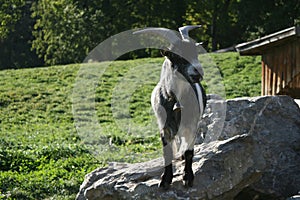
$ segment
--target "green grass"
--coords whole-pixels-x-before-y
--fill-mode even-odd
[[[211,54],[212,59],[213,59],[220,70],[224,85],[225,85],[226,95],[227,99],[246,96],[259,96],[261,93],[261,56],[240,56],[236,53],[225,53],[223,54]]]
[[[97,69],[103,69],[107,67],[102,76],[96,77],[93,64],[57,66],[42,68],[0,71],[0,199],[74,199],[85,174],[98,167],[105,167],[109,161],[134,162],[147,160],[161,155],[161,144],[154,117],[151,113],[150,102],[151,91],[158,80],[162,58],[142,59],[127,61],[117,61],[108,66],[106,62],[96,65]],[[223,54],[209,54],[209,56],[201,55],[200,59],[205,69],[205,84],[208,92],[219,93],[227,98],[242,96],[256,96],[260,94],[260,57],[241,57],[234,53],[227,53]],[[101,127],[101,131],[95,129],[88,121],[91,113],[90,107],[75,96],[75,101],[71,98],[80,91],[72,91],[78,80],[77,75],[80,70],[88,73],[84,75],[87,81],[95,79],[98,84],[86,88],[82,83],[83,91],[94,88],[94,92],[95,106],[96,123]],[[81,119],[75,124],[77,117]],[[73,109],[78,115],[73,115]],[[87,69],[93,69],[90,73]],[[84,131],[89,132],[86,136]],[[77,111],[75,105],[79,106]]]

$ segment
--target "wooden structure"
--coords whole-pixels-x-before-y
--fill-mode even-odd
[[[237,45],[236,48],[240,53],[240,55],[262,55],[262,78],[261,95],[288,95],[294,98],[300,98],[300,26],[295,26],[290,28],[289,28],[261,38],[248,42]]]

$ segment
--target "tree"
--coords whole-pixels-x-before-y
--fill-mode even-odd
[[[202,35],[199,36],[204,43],[204,46],[209,49],[216,50],[219,44],[218,43],[218,26],[217,24],[220,19],[220,11],[222,11],[223,0],[221,1],[211,0],[207,0],[199,1],[189,0],[188,5],[185,16],[186,20],[185,24],[201,24],[203,30]]]
[[[1,41],[5,40],[8,36],[10,32],[14,31],[16,23],[16,22],[20,20],[21,16],[21,8],[25,5],[25,1],[23,0],[10,0],[12,1],[5,0],[1,0],[0,7],[0,16],[1,20],[0,29],[0,37]]]
[[[32,37],[31,30],[33,25],[33,21],[31,18],[31,12],[30,10],[32,2],[23,0],[1,0],[0,7],[0,16],[1,20],[0,31],[0,56],[0,69],[13,68],[17,68],[35,66],[42,63],[37,57],[35,53],[31,51],[31,43]]]
[[[34,27],[33,34],[35,38],[32,45],[33,49],[35,49],[38,55],[44,60],[46,65],[62,64],[80,62],[84,57],[87,54],[89,41],[86,33],[90,30],[84,25],[89,21],[84,21],[86,18],[84,10],[79,9],[77,5],[71,0],[41,0],[33,6],[33,16],[36,20]]]

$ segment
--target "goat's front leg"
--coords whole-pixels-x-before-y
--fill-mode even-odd
[[[170,132],[167,128],[164,128],[161,132],[161,138],[163,146],[163,150],[164,164],[164,171],[159,187],[166,189],[168,189],[171,183],[172,183],[173,175],[172,163],[173,157],[172,142]]]
[[[194,150],[192,149],[193,150],[189,150],[185,151],[184,156],[185,160],[185,164],[183,180],[184,180],[186,186],[191,187],[193,186],[194,176],[192,168],[192,164],[193,160]]]

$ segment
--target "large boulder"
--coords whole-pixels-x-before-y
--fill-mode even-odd
[[[77,196],[77,200],[140,199],[232,199],[240,200],[255,199],[285,199],[297,195],[300,190],[300,109],[293,99],[287,96],[268,96],[253,98],[242,98],[224,101],[211,99],[208,103],[207,109],[201,124],[202,130],[205,134],[205,139],[195,146],[195,153],[193,167],[195,174],[194,186],[190,188],[185,188],[182,183],[182,178],[184,163],[180,160],[174,161],[174,176],[173,183],[170,189],[166,191],[157,187],[163,170],[163,159],[159,158],[148,162],[132,164],[122,163],[110,163],[108,167],[97,169],[86,175],[85,179]]]

